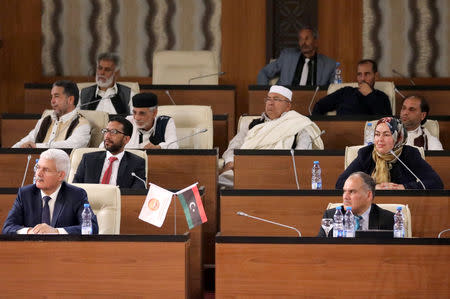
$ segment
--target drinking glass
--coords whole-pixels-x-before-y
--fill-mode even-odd
[[[333,219],[331,218],[323,218],[321,222],[321,225],[323,229],[326,233],[326,236],[328,239],[328,235],[331,230],[333,227]]]

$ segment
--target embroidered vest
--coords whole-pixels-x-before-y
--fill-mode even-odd
[[[119,114],[123,114],[130,115],[129,103],[131,92],[130,88],[120,84],[116,84],[119,92],[110,99],[118,115]],[[79,108],[86,110],[96,110],[96,109],[100,101],[94,102],[92,101],[101,100],[100,96],[95,97],[96,88],[97,90],[97,85],[96,85],[81,89],[80,102],[82,106]]]

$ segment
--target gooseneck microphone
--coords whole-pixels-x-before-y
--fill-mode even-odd
[[[147,185],[145,180],[136,175],[136,174],[137,173],[133,172],[130,174],[134,177],[135,177],[143,183],[146,189],[148,189]]]
[[[199,76],[190,78],[188,81],[188,85],[190,85],[191,81],[207,77],[217,76],[221,76],[225,74],[225,72],[221,71],[221,72],[209,74]]]
[[[450,229],[446,229],[442,231],[438,234],[438,238],[441,238],[441,235],[446,232],[449,231],[450,231]]]
[[[294,153],[294,149],[291,149],[290,151],[292,159],[293,166],[295,178],[297,189],[298,190],[300,190],[299,182],[298,181],[298,177],[297,173],[295,160]]]
[[[409,80],[412,85],[414,86],[416,85],[415,82],[411,79],[413,78],[407,77],[403,74],[394,69],[392,69],[392,71],[393,73],[398,75],[404,78]]]
[[[416,182],[420,183],[425,191],[426,189],[426,188],[422,181],[416,176],[414,172],[411,171],[413,170],[410,170],[406,164],[395,154],[393,150],[390,150],[390,152],[408,171],[416,178]]]
[[[27,157],[27,162],[23,177],[22,184],[21,182],[21,187],[25,186],[24,185],[25,179],[26,179],[26,175],[28,170],[31,157],[31,155],[30,153]]]
[[[171,101],[173,105],[177,105],[176,104],[173,99],[171,95],[170,94],[169,90],[166,90],[165,92],[167,96],[168,96]]]
[[[194,136],[208,131],[208,129],[206,128],[204,128],[199,131],[189,135],[183,137],[171,142],[167,145],[168,147],[172,144],[180,141]]]
[[[238,211],[236,214],[240,216],[244,216],[247,217],[261,221],[276,225],[288,228],[296,231],[297,232],[299,237],[301,237],[301,234],[299,230],[294,227],[286,225],[272,221],[254,216],[247,214],[241,211]]]
[[[109,99],[107,98],[103,98],[95,100],[82,104],[79,105],[80,108],[84,106],[87,106],[94,103],[99,102],[105,99]]]
[[[319,84],[316,88],[310,103],[308,110],[310,115],[312,115],[312,111],[311,110],[312,104],[313,104],[317,93],[319,89]]]
[[[400,95],[404,100],[405,98],[405,97],[395,86],[394,91]]]
[[[320,134],[311,139],[310,143],[308,146],[308,148],[310,144],[311,145],[312,147],[312,145],[316,139],[317,139],[321,136],[327,132],[324,130],[322,130]]]

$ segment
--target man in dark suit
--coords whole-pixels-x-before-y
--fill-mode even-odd
[[[145,163],[144,159],[124,150],[125,146],[129,141],[133,131],[132,125],[129,121],[122,117],[117,116],[112,118],[108,124],[107,128],[103,129],[104,139],[104,145],[107,151],[103,151],[88,153],[84,154],[74,177],[73,183],[96,183],[117,185],[121,188],[143,189],[146,187],[144,181],[146,180]]]
[[[258,85],[268,85],[270,80],[278,76],[280,77],[276,85],[295,86],[301,85],[306,86],[326,85],[333,83],[336,66],[336,61],[324,55],[317,53],[318,45],[318,33],[315,28],[308,26],[303,26],[299,31],[299,48],[287,48],[282,51],[278,59],[268,64],[258,73],[257,82]]]
[[[367,174],[363,172],[356,172],[349,176],[344,185],[343,202],[342,210],[344,211],[348,207],[352,207],[352,211],[357,219],[355,229],[360,230],[380,229],[383,230],[392,230],[394,223],[394,213],[381,208],[373,202],[375,194],[375,181]],[[335,208],[325,211],[323,218],[333,218],[336,210]],[[318,236],[319,237],[326,237],[326,233],[321,227]]]
[[[36,183],[20,188],[12,208],[4,224],[2,232],[4,234],[81,234],[82,213],[84,209],[84,204],[89,203],[87,197],[85,190],[71,185],[64,182],[70,168],[70,161],[68,156],[64,151],[57,149],[49,149],[41,154],[40,158],[35,170],[35,175]],[[92,227],[94,235],[98,233],[98,226],[96,216],[92,213]]]

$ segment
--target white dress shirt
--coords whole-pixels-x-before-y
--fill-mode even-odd
[[[112,185],[117,185],[117,179],[118,171],[121,160],[123,157],[125,152],[123,151],[120,153],[116,155],[112,155],[109,151],[106,151],[106,156],[100,178],[99,182],[100,184],[102,180],[104,175],[110,163],[109,158],[111,157],[115,157],[119,160],[114,161],[112,165],[112,170],[110,179],[109,184]]]
[[[425,128],[422,132],[422,127],[420,126],[414,130],[410,131],[408,131],[407,141],[406,145],[414,146],[414,139],[420,136],[425,132],[426,137],[427,135],[427,140],[428,146],[427,150],[443,150],[442,143]]]
[[[135,121],[132,115],[125,118],[130,121],[133,125],[133,133],[128,144],[126,144],[125,148],[136,149],[141,149],[145,147],[149,143],[150,143],[149,139],[152,134],[154,134],[157,120],[157,118],[155,118],[153,125],[151,129],[147,131],[140,129],[138,129]],[[177,141],[176,129],[174,119],[170,118],[167,124],[164,137],[165,137],[165,141],[160,143],[161,149],[178,149],[179,147]],[[143,142],[139,144],[139,136],[141,132],[143,136]]]
[[[111,101],[111,98],[118,93],[118,90],[116,82],[112,87],[109,88],[105,91],[99,89],[98,84],[96,90],[95,97],[99,96],[103,99],[98,103],[96,110],[98,111],[102,111],[106,112],[110,114],[117,114],[117,112],[114,106]],[[135,94],[131,89],[130,96],[130,100],[128,104],[130,108],[130,112],[132,109],[132,99]]]

